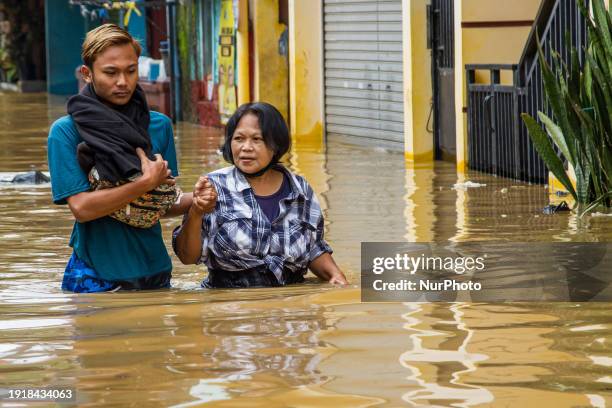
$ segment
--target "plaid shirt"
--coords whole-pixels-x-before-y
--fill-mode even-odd
[[[245,177],[233,166],[214,171],[208,175],[218,194],[215,212],[203,215],[202,230],[203,253],[198,263],[205,263],[209,270],[221,271],[241,271],[264,266],[273,273],[280,284],[284,284],[283,272],[305,274],[310,262],[326,252],[332,253],[330,246],[324,241],[324,220],[319,203],[312,189],[305,179],[278,165],[274,168],[288,175],[291,191],[289,196],[279,201],[280,209],[278,217],[270,222],[257,203],[253,191]]]

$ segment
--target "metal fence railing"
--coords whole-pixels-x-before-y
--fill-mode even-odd
[[[467,107],[468,125],[468,166],[474,169],[506,177],[538,183],[546,183],[548,171],[532,144],[526,129],[520,117],[521,113],[525,112],[537,118],[537,111],[543,111],[552,116],[545,100],[537,49],[538,36],[542,44],[546,60],[551,63],[553,54],[558,53],[563,61],[569,62],[571,47],[579,49],[579,58],[583,59],[583,48],[586,44],[586,22],[580,12],[577,0],[544,0],[541,5],[519,63],[515,65],[501,64],[477,64],[465,65],[468,91]],[[477,83],[477,72],[488,71],[489,83]],[[505,70],[510,73],[511,83],[501,84],[501,75]]]

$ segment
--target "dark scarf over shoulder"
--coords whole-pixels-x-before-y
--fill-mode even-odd
[[[87,174],[94,164],[101,180],[106,180],[115,183],[121,180],[125,180],[141,171],[141,163],[136,153],[136,147],[142,148],[148,157],[153,160],[150,136],[148,130],[150,119],[150,115],[144,92],[138,84],[131,99],[126,105],[109,107],[102,102],[95,93],[91,84],[87,84],[79,94],[68,99],[67,110],[74,121],[77,129],[84,142],[78,145],[77,155],[81,166]]]

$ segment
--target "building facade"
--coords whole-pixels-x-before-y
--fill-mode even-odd
[[[404,151],[407,164],[430,164],[436,157],[455,161],[459,170],[465,170],[466,156],[466,119],[465,64],[484,63],[515,63],[519,60],[540,3],[524,0],[509,3],[502,0],[388,0],[352,1],[324,0],[317,2],[289,0],[290,78],[290,118],[293,133],[297,139],[311,142],[328,138],[348,138],[359,143],[381,146]]]
[[[519,60],[540,4],[531,0],[522,0],[510,3],[499,0],[286,0],[286,6],[282,0],[235,0],[236,7],[250,18],[239,20],[237,35],[245,39],[237,57],[237,89],[250,97],[237,100],[264,100],[275,104],[286,114],[295,142],[322,147],[325,138],[335,138],[366,145],[380,146],[404,152],[407,163],[416,165],[432,163],[436,159],[455,161],[460,172],[465,170],[467,157],[466,91],[465,64],[484,63],[515,63]],[[249,56],[240,59],[240,52]],[[288,16],[283,20],[283,9]]]
[[[147,8],[148,21],[134,14],[128,28],[144,41],[153,57],[159,57],[160,42],[166,38],[164,22],[174,24],[175,75],[174,100],[178,120],[187,120],[207,126],[221,126],[241,103],[258,100],[273,103],[288,120],[295,143],[321,148],[329,138],[403,151],[409,165],[429,164],[438,158],[455,162],[459,171],[467,169],[467,101],[465,65],[482,63],[517,64],[543,1],[521,0],[510,2],[502,0],[186,0],[178,3],[169,17],[163,9]],[[78,51],[85,32],[95,23],[83,18],[81,11],[64,0],[46,0],[47,68],[48,88],[51,93],[74,93],[74,69],[80,62]],[[509,83],[513,79],[503,72],[499,83]],[[476,79],[486,82],[485,73],[476,71]]]

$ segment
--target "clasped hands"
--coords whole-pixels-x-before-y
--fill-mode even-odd
[[[199,215],[212,212],[215,208],[217,199],[217,193],[213,185],[210,181],[207,176],[201,176],[194,186],[193,199],[191,209],[191,211]]]

